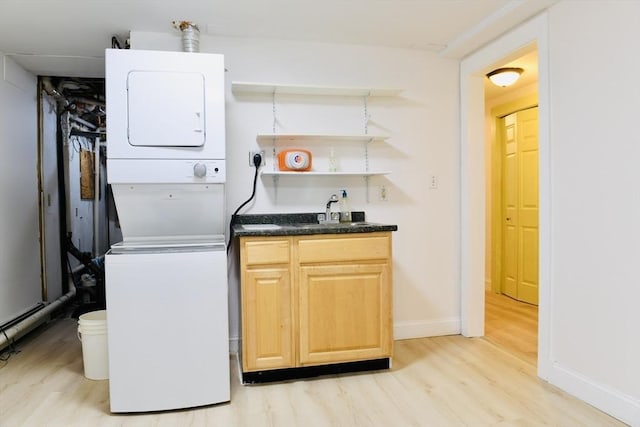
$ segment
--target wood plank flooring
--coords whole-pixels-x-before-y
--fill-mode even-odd
[[[505,295],[495,293],[491,291],[485,291],[485,338],[515,355],[534,365],[537,365],[538,317],[538,307],[533,305],[517,301]]]
[[[59,319],[41,328],[18,343],[19,352],[0,368],[0,427],[43,426],[302,426],[543,426],[623,426],[620,422],[547,384],[535,376],[535,366],[487,340],[450,336],[396,341],[392,370],[336,376],[273,384],[244,386],[239,383],[236,359],[232,357],[232,397],[230,403],[188,410],[132,415],[113,415],[109,413],[108,381],[91,381],[83,376],[81,345],[76,336],[77,322],[73,319]],[[180,352],[176,351],[175,363],[180,364]]]

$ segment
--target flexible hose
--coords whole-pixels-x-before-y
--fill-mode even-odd
[[[256,191],[256,187],[259,168],[261,164],[262,160],[262,156],[259,154],[255,154],[253,158],[253,163],[255,170],[253,181],[252,192],[250,197],[238,207],[232,215],[229,226],[229,241],[226,249],[228,255],[232,244],[232,238],[233,226],[235,222],[235,218],[241,209],[254,199]]]

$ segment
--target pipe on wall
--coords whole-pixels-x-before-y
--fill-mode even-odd
[[[5,348],[12,342],[20,338],[47,321],[51,313],[63,306],[75,296],[76,292],[75,288],[72,282],[70,282],[69,287],[70,288],[69,292],[50,303],[40,310],[18,323],[4,330],[4,333],[0,334],[0,350]]]
[[[94,189],[93,212],[93,259],[102,254],[99,253],[100,245],[100,236],[99,217],[100,209],[99,211],[100,191],[100,137],[95,137],[94,144]]]

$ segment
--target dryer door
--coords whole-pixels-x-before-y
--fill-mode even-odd
[[[204,76],[197,72],[137,71],[130,71],[127,78],[128,141],[133,146],[142,146],[199,147],[204,145],[206,136],[205,121],[205,95]]]

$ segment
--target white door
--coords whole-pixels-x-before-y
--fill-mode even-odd
[[[503,195],[502,269],[503,273],[502,290],[507,296],[532,304],[538,304],[538,119],[537,121],[538,109],[534,107],[514,113],[504,118]]]

